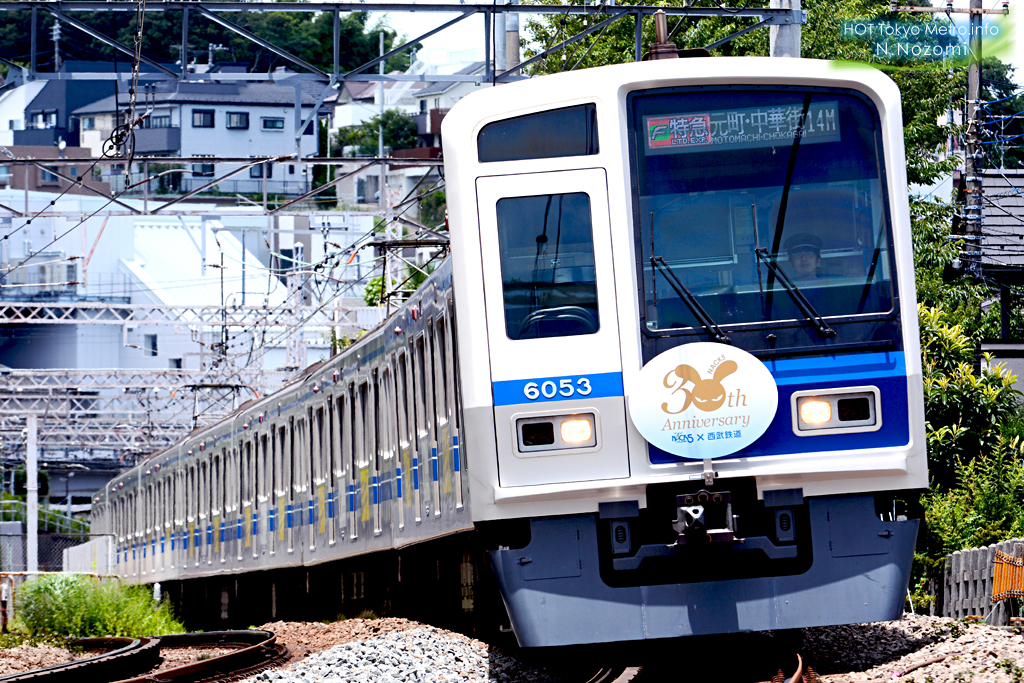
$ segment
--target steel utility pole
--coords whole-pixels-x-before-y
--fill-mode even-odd
[[[37,459],[38,454],[37,439],[37,416],[29,413],[26,417],[26,445],[27,449],[26,458],[26,493],[27,515],[26,525],[27,539],[26,545],[27,561],[27,571],[33,573],[38,571],[38,482]]]
[[[982,0],[970,0],[969,33],[970,62],[969,66],[966,103],[967,125],[964,167],[965,192],[966,196],[964,215],[965,232],[968,237],[967,249],[976,255],[983,231],[983,215],[982,200],[983,188],[980,173],[980,161],[982,156],[980,140],[980,114],[982,42],[981,38],[982,26]],[[976,259],[967,259],[969,272],[976,271],[979,264]]]
[[[797,23],[774,25],[769,27],[770,49],[770,57],[801,58],[801,25]],[[801,10],[801,0],[770,0],[769,6],[773,9],[780,9]]]

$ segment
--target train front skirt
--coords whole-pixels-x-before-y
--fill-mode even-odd
[[[802,574],[743,579],[612,588],[600,576],[596,515],[581,515],[532,519],[530,542],[525,548],[493,550],[490,555],[518,641],[524,648],[784,629],[893,620],[902,614],[919,524],[918,520],[880,521],[875,514],[873,496],[811,498],[808,502],[813,558],[810,568]]]

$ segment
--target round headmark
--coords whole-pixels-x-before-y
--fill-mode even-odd
[[[629,397],[629,412],[634,424],[647,441],[666,452],[686,458],[705,459],[728,456],[751,444],[767,430],[778,409],[778,391],[774,378],[763,363],[744,350],[716,343],[701,342],[682,345],[660,354],[643,367],[640,373],[638,390]]]

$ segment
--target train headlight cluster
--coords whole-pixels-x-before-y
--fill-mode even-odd
[[[560,435],[563,442],[574,444],[582,443],[591,441],[593,434],[593,429],[590,419],[585,418],[583,419],[573,419],[563,421],[560,428]]]
[[[818,425],[830,422],[832,417],[831,404],[828,400],[805,399],[799,403],[800,409],[800,422],[805,425]]]
[[[804,436],[871,431],[875,431],[881,427],[880,391],[875,387],[852,387],[810,391],[795,392],[792,397],[793,430],[797,435]]]
[[[595,447],[597,443],[597,422],[595,414],[591,413],[521,417],[515,419],[517,448],[519,452],[525,454],[541,451]]]

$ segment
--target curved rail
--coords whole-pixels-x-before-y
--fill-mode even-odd
[[[166,681],[176,683],[195,683],[231,679],[255,673],[285,660],[289,655],[287,647],[276,643],[276,636],[272,632],[257,630],[226,631],[163,636],[160,640],[161,648],[212,646],[228,647],[241,646],[235,650],[220,656],[124,680],[117,683],[156,683]]]
[[[0,677],[0,683],[79,683],[83,681],[118,681],[122,683],[205,683],[247,676],[284,661],[289,655],[287,647],[276,643],[276,636],[269,631],[247,630],[168,635],[157,638],[90,638],[73,641],[73,645],[89,650],[107,650],[102,654],[73,662]],[[178,667],[149,673],[160,661],[159,650],[180,647],[237,647],[232,652]]]
[[[35,683],[77,683],[82,676],[86,675],[88,680],[113,680],[153,668],[159,661],[159,638],[126,638],[106,637],[79,639],[73,644],[87,650],[102,650],[102,654],[68,663],[23,672],[0,677],[0,682],[11,683],[25,681]]]

